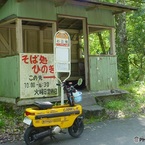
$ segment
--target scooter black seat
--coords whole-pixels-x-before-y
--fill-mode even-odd
[[[44,109],[42,110],[47,109],[51,109],[53,105],[52,103],[48,101],[46,102],[35,101],[34,104],[38,107],[40,108],[38,109]]]

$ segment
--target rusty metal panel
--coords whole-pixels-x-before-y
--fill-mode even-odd
[[[118,83],[117,66],[117,57],[104,57],[100,56],[98,57],[90,56],[89,60],[90,62],[90,90],[95,91],[107,90],[116,89],[118,88]]]
[[[12,56],[10,57],[0,58],[0,85],[1,83],[0,88],[0,97],[17,98],[18,98],[20,94],[19,83],[20,83],[19,64],[19,56]]]

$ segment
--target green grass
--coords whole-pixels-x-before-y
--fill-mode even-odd
[[[0,128],[1,128],[5,127],[5,123],[4,120],[0,119]]]
[[[123,110],[125,107],[126,102],[123,100],[112,100],[108,102],[104,105],[105,108],[110,109],[115,111],[119,110]]]
[[[4,119],[6,114],[4,112],[4,105],[2,104],[0,104],[0,128],[1,128],[5,127],[5,123]]]
[[[143,82],[136,82],[122,86],[121,87],[122,90],[126,90],[130,93],[123,96],[116,99],[116,98],[109,100],[111,101],[105,102],[104,107],[107,109],[114,111],[122,111],[125,115],[125,113],[130,114],[141,114],[141,108],[144,107],[145,109],[145,83]]]
[[[11,126],[12,128],[16,126],[18,125],[16,124],[22,123],[23,119],[23,113],[21,113],[19,114],[20,109],[16,110],[13,109],[13,105],[12,104],[2,103],[1,101],[0,106],[0,129],[4,129]]]

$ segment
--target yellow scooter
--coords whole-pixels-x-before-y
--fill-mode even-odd
[[[24,137],[25,143],[28,145],[32,145],[36,143],[36,141],[48,136],[52,139],[55,138],[54,135],[60,133],[66,133],[62,130],[68,128],[68,132],[71,136],[75,138],[79,137],[82,133],[84,129],[84,126],[82,112],[82,106],[74,103],[77,102],[81,101],[82,97],[82,93],[77,91],[74,87],[74,86],[70,84],[68,86],[64,81],[62,84],[68,100],[68,104],[66,105],[52,106],[54,105],[50,102],[40,102],[36,101],[35,104],[36,107],[28,108],[26,109],[24,114],[25,118],[24,118],[23,122],[30,126],[25,130]],[[83,79],[79,79],[77,85],[81,85]]]

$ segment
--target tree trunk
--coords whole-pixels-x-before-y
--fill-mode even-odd
[[[123,13],[116,16],[116,49],[118,57],[118,63],[119,79],[122,81],[120,82],[124,84],[128,83],[129,77],[129,70],[128,53],[127,39],[126,28],[126,13]],[[125,0],[116,0],[118,1],[117,3],[125,4]]]
[[[106,54],[105,47],[103,41],[103,39],[101,33],[98,33],[99,40],[102,50],[102,54]]]

